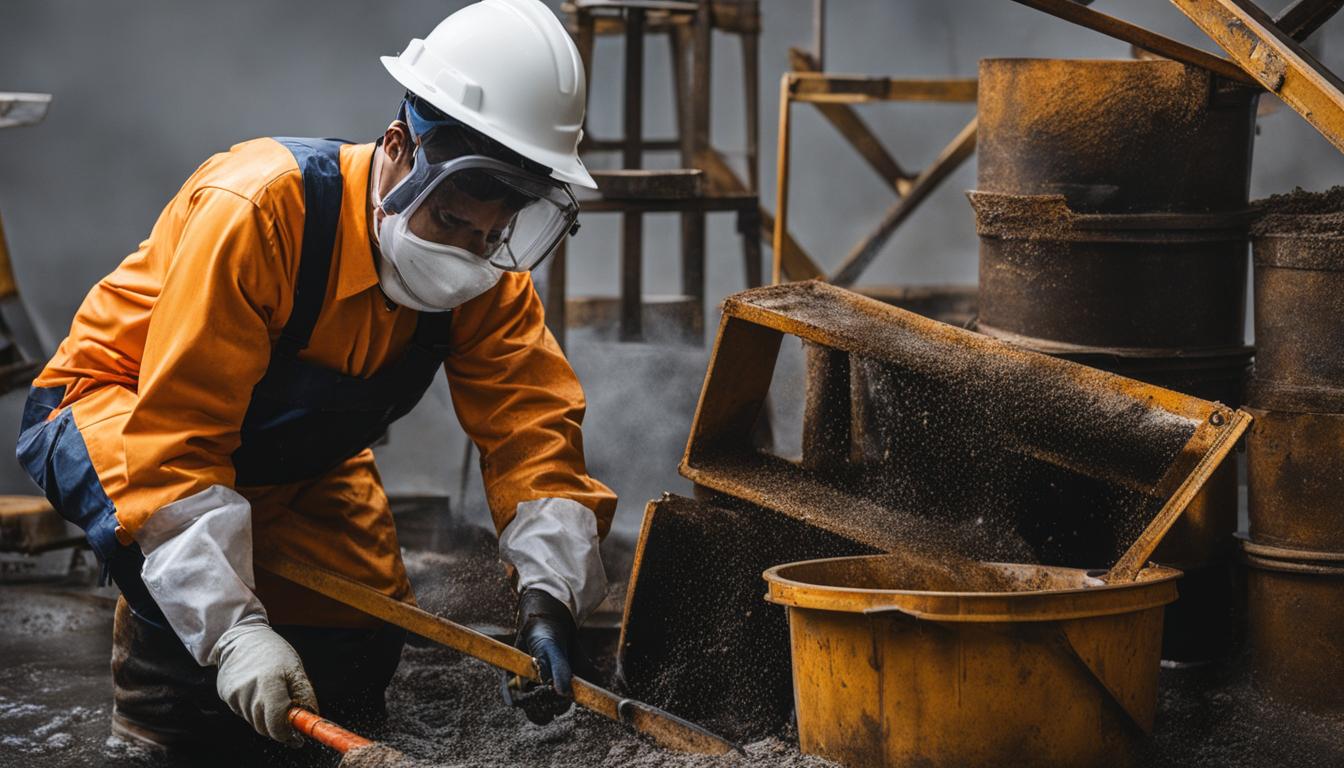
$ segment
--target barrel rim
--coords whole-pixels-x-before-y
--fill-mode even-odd
[[[1254,412],[1306,414],[1329,417],[1344,415],[1344,389],[1323,384],[1295,384],[1273,380],[1253,372],[1247,383],[1245,394],[1246,408]]]
[[[1235,535],[1241,546],[1243,554],[1248,563],[1254,561],[1258,566],[1267,563],[1275,564],[1262,566],[1272,570],[1298,570],[1294,566],[1318,567],[1344,574],[1344,552],[1310,550],[1281,546],[1254,541],[1248,533],[1239,531]]]
[[[1077,344],[1021,334],[984,323],[977,317],[972,329],[982,334],[1032,351],[1056,356],[1065,355],[1083,355],[1128,358],[1194,359],[1207,360],[1226,359],[1229,367],[1235,365],[1244,366],[1249,364],[1255,352],[1255,347],[1247,345],[1230,345],[1186,347],[1113,347]]]
[[[799,581],[780,575],[785,569],[818,563],[886,558],[892,555],[877,554],[807,560],[777,565],[766,570],[762,576],[769,586],[765,599],[770,602],[795,608],[866,614],[900,613],[923,619],[957,622],[1015,622],[1056,621],[1128,613],[1164,606],[1176,600],[1175,582],[1184,574],[1175,568],[1151,563],[1141,571],[1147,577],[1133,582],[1106,583],[1080,588],[1031,590],[1006,592],[875,589],[823,585]],[[1019,566],[1087,574],[1105,573],[1101,570],[1030,564],[985,562],[994,566]]]
[[[1014,193],[972,188],[965,193],[975,215],[977,235],[982,239],[1093,243],[1147,243],[1166,244],[1189,243],[1246,242],[1255,211],[1248,207],[1208,211],[1149,211],[1121,212],[1080,210],[1070,203],[1067,195],[1059,192]]]
[[[1187,70],[1196,75],[1213,76],[1207,70],[1170,59],[1160,58],[1100,58],[1017,56],[987,57],[979,59],[979,67],[1018,65],[1058,65],[1062,62],[1071,65],[1131,66],[1136,65],[1148,66],[1150,68],[1179,68]],[[1247,86],[1251,90],[1258,90]]]
[[[1273,572],[1332,577],[1344,576],[1344,564],[1336,565],[1325,563],[1302,562],[1263,557],[1246,554],[1244,558],[1247,565],[1256,570]]]

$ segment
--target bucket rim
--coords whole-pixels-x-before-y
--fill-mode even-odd
[[[886,558],[890,553],[816,559],[780,564],[767,569],[762,575],[768,586],[766,601],[789,607],[871,615],[886,613],[900,613],[922,619],[957,622],[1010,622],[1055,621],[1136,612],[1174,602],[1177,596],[1175,582],[1184,574],[1171,566],[1150,564],[1141,571],[1146,577],[1132,582],[1105,583],[1079,588],[1029,590],[1011,592],[880,589],[824,585],[800,581],[781,575],[787,568],[823,563]],[[1086,574],[1105,573],[1104,569],[1085,569],[1035,564],[984,562],[992,566],[1020,566]]]

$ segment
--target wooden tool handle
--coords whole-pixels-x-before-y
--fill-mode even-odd
[[[263,549],[254,552],[254,565],[280,577],[394,625],[534,682],[541,681],[535,660],[526,653],[451,621],[389,597],[361,583],[319,567],[297,561],[273,551]],[[650,705],[621,697],[600,687],[576,677],[573,681],[575,703],[596,713],[625,724],[646,735],[662,746],[680,751],[707,754],[743,753],[741,748],[703,728]]]
[[[288,712],[288,718],[291,725],[302,734],[343,754],[351,750],[372,745],[374,742],[348,730],[308,710],[298,707],[292,707]]]
[[[532,681],[540,682],[540,673],[532,657],[520,650],[463,626],[424,611],[414,606],[389,597],[361,583],[319,567],[303,563],[270,550],[259,550],[254,553],[254,565],[294,583],[398,627],[486,662],[491,665]]]

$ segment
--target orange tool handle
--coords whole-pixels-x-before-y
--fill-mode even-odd
[[[308,710],[298,707],[292,707],[288,712],[288,719],[292,726],[302,734],[343,754],[354,749],[371,745],[375,743],[349,730]]]

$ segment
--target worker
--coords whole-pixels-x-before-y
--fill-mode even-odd
[[[413,601],[385,491],[369,446],[420,400],[440,369],[445,372],[457,418],[476,447],[501,554],[519,589],[518,645],[538,660],[542,675],[559,695],[569,694],[575,626],[605,597],[606,582],[598,548],[615,510],[615,494],[587,473],[580,430],[585,403],[580,385],[545,323],[530,272],[575,229],[578,208],[569,186],[595,187],[577,154],[585,107],[585,74],[579,54],[557,18],[539,0],[485,0],[454,13],[383,64],[404,92],[395,118],[375,143],[270,137],[244,142],[205,161],[168,203],[144,243],[87,294],[60,348],[35,381],[26,405],[16,454],[62,516],[77,524],[120,592],[113,635],[114,734],[168,750],[199,747],[201,735],[247,726],[279,742],[302,743],[285,716],[296,705],[356,724],[384,718],[384,693],[400,657],[403,633],[252,566],[258,547],[344,575],[401,601]]]

